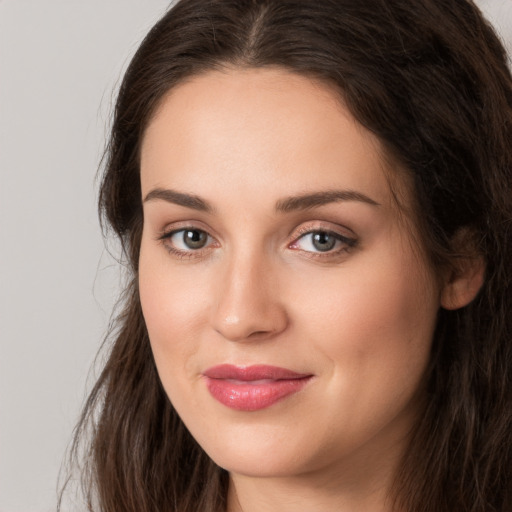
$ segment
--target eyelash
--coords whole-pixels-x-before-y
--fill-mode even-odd
[[[296,249],[304,253],[308,257],[313,259],[334,258],[348,252],[357,246],[358,240],[355,238],[345,236],[335,231],[326,228],[306,226],[299,229],[297,235],[294,236],[294,241],[288,246],[290,247],[297,244],[299,240],[304,239],[307,235],[324,234],[333,237],[336,241],[342,243],[340,248],[323,252],[308,251],[300,249]]]
[[[299,229],[298,233],[294,235],[293,241],[286,246],[301,252],[311,259],[319,259],[334,258],[348,252],[357,246],[358,240],[355,238],[345,236],[335,231],[319,227],[312,227],[310,226]],[[212,249],[211,244],[211,240],[215,240],[205,230],[190,226],[180,228],[162,232],[156,240],[160,241],[168,252],[179,259],[192,259],[204,256],[204,252]],[[308,235],[321,234],[319,233],[333,237],[338,242],[343,245],[339,249],[333,250],[315,252],[292,247]],[[197,232],[206,234],[208,238],[205,246],[197,249],[181,250],[171,245],[168,241],[177,234],[188,231]]]
[[[190,226],[181,227],[181,228],[163,232],[159,235],[158,240],[161,241],[167,251],[178,259],[192,259],[203,256],[205,250],[207,250],[211,247],[208,246],[197,249],[183,250],[178,249],[172,246],[168,241],[175,235],[182,232],[184,233],[188,231],[204,233],[208,238],[207,243],[213,239],[205,230]]]

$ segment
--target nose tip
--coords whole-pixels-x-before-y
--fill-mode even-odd
[[[214,313],[213,326],[215,330],[228,340],[237,342],[262,340],[270,338],[284,330],[289,322],[284,305],[280,301],[275,283],[271,283],[270,274],[266,272],[258,272],[254,264],[244,270],[240,268],[232,269],[223,280],[223,284],[218,291],[217,307]]]
[[[236,315],[229,315],[222,320],[218,325],[216,330],[226,339],[237,342],[263,340],[273,336],[282,330],[285,322],[277,317],[273,319],[261,316],[255,317],[252,321],[248,318],[242,318]]]

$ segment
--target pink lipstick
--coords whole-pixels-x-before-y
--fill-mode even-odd
[[[212,396],[221,403],[233,409],[243,411],[256,411],[270,406],[276,402],[301,390],[312,378],[312,374],[300,374],[287,369],[265,365],[256,365],[244,367],[224,364],[209,368],[202,374],[205,378],[207,387]]]

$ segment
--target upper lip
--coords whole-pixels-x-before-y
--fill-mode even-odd
[[[287,380],[304,378],[312,375],[300,373],[284,368],[268,365],[237,366],[230,364],[222,364],[208,368],[203,373],[204,376],[214,379],[229,379],[243,381],[270,380]]]

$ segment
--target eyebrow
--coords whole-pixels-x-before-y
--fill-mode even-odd
[[[293,211],[310,209],[335,202],[348,201],[356,201],[365,203],[374,206],[380,206],[380,204],[366,195],[356,191],[350,190],[329,190],[287,197],[278,201],[275,206],[276,211],[285,213]],[[155,200],[161,200],[189,208],[210,213],[214,212],[214,208],[205,200],[196,195],[176,191],[169,189],[156,188],[149,192],[144,199],[144,202]]]
[[[350,190],[330,190],[288,197],[278,201],[276,205],[276,210],[282,212],[287,212],[299,210],[306,210],[335,202],[348,201],[356,201],[366,203],[373,206],[380,206],[380,204],[366,195],[356,191]]]
[[[149,192],[143,201],[146,202],[159,199],[171,203],[193,209],[210,213],[215,209],[206,201],[198,196],[191,194],[179,192],[169,189],[156,188]]]

